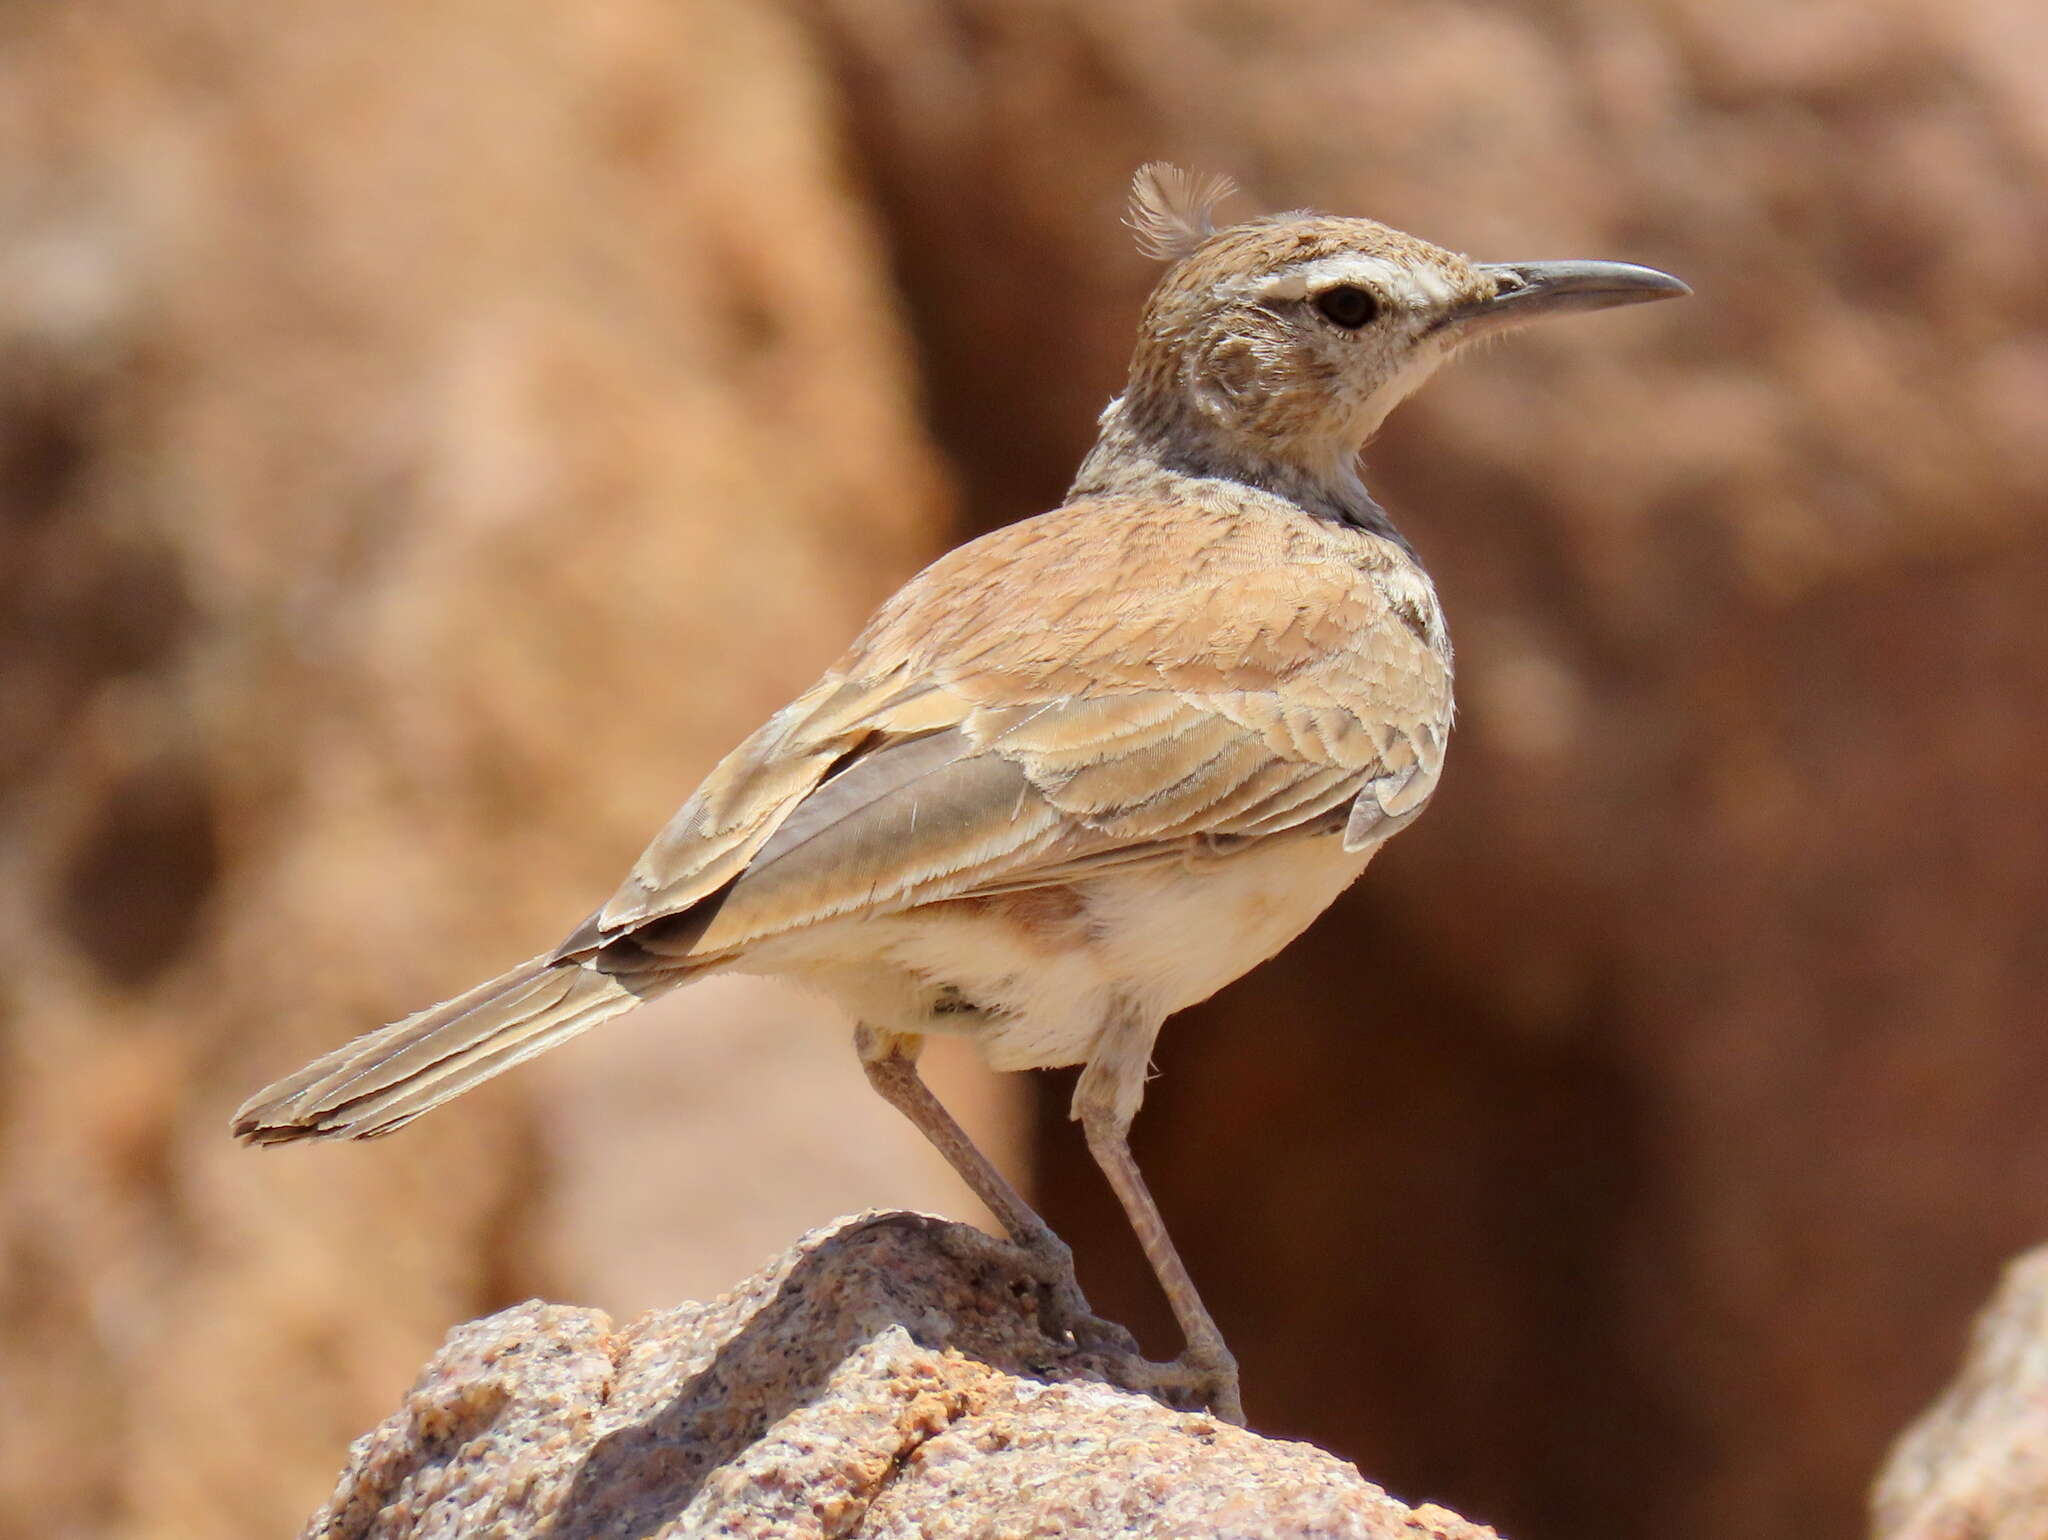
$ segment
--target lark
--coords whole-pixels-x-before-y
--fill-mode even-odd
[[[1681,281],[1645,267],[1597,261],[1477,263],[1370,220],[1290,211],[1217,228],[1211,211],[1230,186],[1154,163],[1136,174],[1129,218],[1147,254],[1168,264],[1144,308],[1129,375],[1061,507],[957,547],[895,593],[825,676],[721,761],[639,859],[619,889],[561,944],[446,1002],[362,1037],[255,1095],[235,1116],[234,1132],[253,1143],[385,1135],[485,1080],[676,986],[722,971],[781,976],[824,993],[846,1009],[869,1081],[929,1137],[1025,1252],[1049,1329],[1082,1341],[1130,1341],[1089,1311],[1068,1250],[930,1094],[915,1066],[930,1035],[965,1034],[999,1070],[1082,1065],[1071,1109],[1183,1328],[1184,1351],[1147,1386],[1243,1421],[1236,1364],[1177,1252],[1126,1142],[1162,1023],[1286,947],[1429,805],[1454,717],[1452,649],[1436,590],[1412,547],[1361,482],[1360,453],[1392,409],[1462,347],[1538,319],[1687,294]]]

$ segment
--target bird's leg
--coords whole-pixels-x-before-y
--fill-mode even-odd
[[[1041,1290],[1040,1316],[1051,1336],[1071,1333],[1077,1345],[1138,1357],[1136,1341],[1125,1328],[1095,1316],[1077,1282],[1071,1251],[979,1149],[923,1081],[914,1062],[923,1042],[918,1036],[889,1033],[863,1025],[856,1030],[856,1043],[867,1078],[876,1091],[924,1134],[1030,1259]]]
[[[1237,1365],[1166,1230],[1165,1222],[1130,1151],[1127,1136],[1141,1097],[1151,1049],[1160,1022],[1133,1015],[1110,1020],[1081,1076],[1074,1098],[1073,1114],[1082,1124],[1089,1149],[1117,1196],[1185,1337],[1185,1349],[1156,1388],[1194,1391],[1204,1396],[1216,1417],[1244,1426]]]

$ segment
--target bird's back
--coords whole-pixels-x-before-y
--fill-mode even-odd
[[[938,902],[1061,883],[1112,867],[1226,857],[1263,841],[1333,828],[1359,849],[1422,806],[1440,768],[1451,712],[1449,655],[1432,589],[1403,548],[1381,536],[1316,519],[1256,489],[1190,478],[1174,498],[1087,499],[981,537],[938,560],[893,597],[825,679],[721,765],[570,951],[658,941],[664,958],[711,963],[828,919],[876,917]]]

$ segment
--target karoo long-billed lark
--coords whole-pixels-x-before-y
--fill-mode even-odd
[[[1054,1330],[1116,1331],[1089,1315],[1065,1248],[929,1094],[915,1068],[926,1035],[965,1034],[1002,1070],[1084,1064],[1072,1106],[1185,1331],[1185,1350],[1158,1382],[1241,1421],[1234,1362],[1173,1246],[1126,1144],[1160,1024],[1285,947],[1425,808],[1438,782],[1452,715],[1452,650],[1431,578],[1360,480],[1358,453],[1391,409],[1462,345],[1531,320],[1684,294],[1680,281],[1644,267],[1581,261],[1478,264],[1372,221],[1294,212],[1213,229],[1209,209],[1227,187],[1152,165],[1135,178],[1132,222],[1147,253],[1172,263],[1146,303],[1129,378],[1061,507],[958,547],[904,585],[821,680],[723,760],[640,858],[619,891],[560,945],[447,1002],[365,1036],[261,1092],[236,1114],[235,1132],[253,1142],[384,1135],[486,1079],[683,982],[724,971],[786,976],[844,1004],[870,1081],[932,1140],[1034,1261]]]

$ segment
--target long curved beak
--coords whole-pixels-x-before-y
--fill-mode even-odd
[[[1493,277],[1499,289],[1494,297],[1459,307],[1447,319],[1462,338],[1490,333],[1549,316],[1595,310],[1690,295],[1691,287],[1672,275],[1643,266],[1591,260],[1481,264],[1478,270]]]

